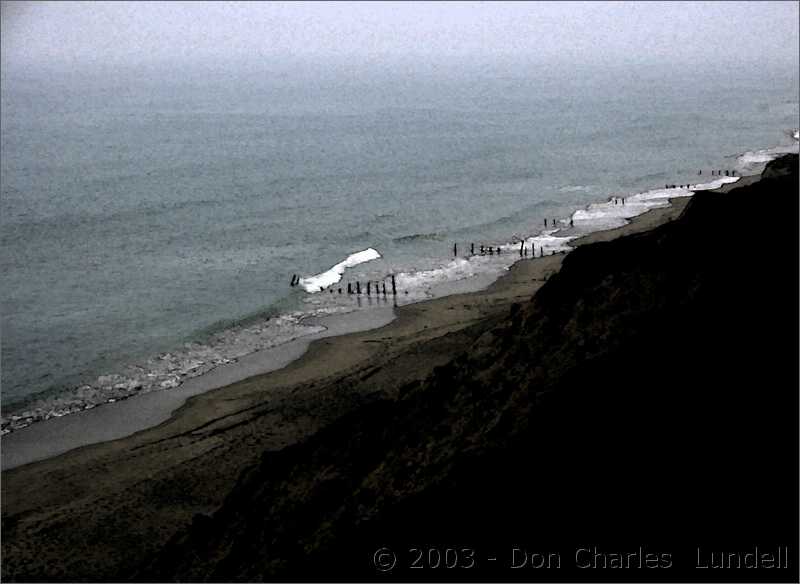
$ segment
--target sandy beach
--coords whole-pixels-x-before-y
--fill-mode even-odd
[[[157,392],[38,425],[4,438],[4,465],[20,467],[3,472],[3,517],[6,528],[4,571],[10,575],[29,574],[31,554],[55,571],[40,575],[44,578],[85,577],[104,573],[111,557],[119,574],[133,567],[143,554],[157,550],[197,513],[209,513],[218,507],[243,470],[259,461],[262,452],[277,450],[302,441],[341,416],[378,397],[391,397],[423,379],[471,345],[471,341],[507,314],[512,305],[527,301],[560,267],[565,254],[517,262],[507,273],[483,291],[449,296],[370,314],[371,321],[328,322],[330,338],[293,343],[266,358],[257,355],[237,365],[191,381],[178,390]],[[618,229],[596,233],[573,242],[579,246],[649,230],[680,215],[690,198],[678,198],[668,207],[651,210]],[[66,563],[49,563],[45,558],[63,556],[63,541],[58,537],[42,538],[43,532],[67,521],[72,541],[83,542]],[[375,327],[380,327],[345,335],[345,327]],[[32,464],[23,463],[66,451],[70,452]],[[96,540],[95,533],[126,534]],[[227,383],[224,387],[207,391],[208,384]],[[266,367],[271,373],[253,375]],[[107,439],[137,432],[122,439]]]

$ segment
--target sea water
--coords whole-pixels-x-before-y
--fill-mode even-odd
[[[518,256],[519,245],[546,253],[569,250],[570,236],[623,224],[629,218],[692,189],[664,189],[667,184],[713,185],[713,168],[755,173],[777,152],[797,150],[798,71],[773,67],[682,69],[651,67],[603,70],[560,67],[463,65],[455,68],[325,67],[164,70],[3,72],[0,217],[2,297],[2,402],[4,431],[146,391],[169,390],[188,378],[252,352],[322,330],[309,316],[364,309],[374,302],[412,302],[435,295],[439,284],[500,275]],[[372,282],[370,303],[345,293],[356,282]],[[502,254],[470,256],[470,245],[502,248]],[[393,275],[399,296],[390,295]]]

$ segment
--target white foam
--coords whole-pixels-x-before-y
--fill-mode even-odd
[[[305,318],[318,314],[297,311],[242,326],[237,326],[218,332],[204,342],[187,343],[180,348],[155,356],[140,364],[129,365],[118,373],[102,375],[93,381],[57,395],[35,401],[8,415],[5,411],[0,424],[0,432],[4,433],[25,427],[35,422],[61,416],[151,391],[169,390],[179,386],[186,380],[206,373],[219,366],[235,362],[243,356],[279,345],[300,337],[325,331],[325,326],[304,324]]]
[[[763,170],[767,163],[775,159],[784,154],[793,153],[798,154],[798,142],[793,143],[795,144],[777,146],[772,148],[746,152],[737,157],[737,167],[741,172],[757,174]],[[791,136],[796,140],[798,139],[798,134],[795,130]]]
[[[538,258],[539,251],[544,249],[544,255],[550,255],[554,253],[568,252],[572,249],[569,242],[576,238],[576,235],[564,236],[556,236],[555,234],[559,232],[561,228],[557,228],[544,231],[537,235],[529,237],[524,240],[526,247],[533,245]],[[512,243],[502,247],[510,252],[519,252],[519,243]]]
[[[382,257],[377,251],[372,248],[371,248],[352,254],[343,261],[338,263],[328,270],[316,275],[300,279],[299,284],[306,292],[313,293],[318,292],[340,281],[345,270],[366,262]]]
[[[572,217],[576,229],[583,233],[615,228],[623,226],[632,218],[642,214],[652,209],[668,206],[670,198],[687,197],[698,191],[716,189],[725,184],[736,182],[740,177],[726,176],[708,182],[688,185],[688,188],[682,188],[656,189],[624,197],[625,204],[621,203],[623,197],[619,196],[604,202],[591,204],[584,209],[576,210]]]
[[[736,182],[741,178],[737,176],[725,176],[706,183],[702,183],[694,185],[692,185],[692,191],[696,192],[703,190],[713,190],[719,188],[724,185]]]
[[[475,261],[479,256],[473,256],[471,259],[457,258],[440,267],[428,270],[401,272],[396,275],[396,282],[398,289],[405,291],[411,289],[412,291],[429,287],[435,284],[447,281],[452,281],[464,279],[475,275],[479,270],[479,262]]]

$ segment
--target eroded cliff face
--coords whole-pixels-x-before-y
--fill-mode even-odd
[[[636,580],[652,578],[707,577],[693,569],[695,547],[794,545],[797,532],[798,180],[796,155],[771,163],[759,183],[724,194],[696,194],[681,218],[650,232],[579,248],[567,257],[562,268],[526,305],[515,305],[506,319],[478,337],[464,352],[425,381],[405,388],[399,399],[374,401],[341,419],[301,444],[263,455],[260,464],[244,473],[223,506],[212,517],[198,516],[192,526],[133,577],[161,580],[423,579]],[[576,569],[575,549],[591,547],[634,552],[639,546],[671,554],[672,569],[659,576],[641,570],[605,571]],[[473,569],[409,570],[409,548],[431,546],[476,549],[478,562]],[[561,553],[561,570],[508,570],[512,548]],[[397,554],[398,563],[390,573],[375,570],[374,551],[386,545]],[[725,573],[725,580],[753,579],[754,572]],[[774,579],[793,579],[797,568],[770,575]]]

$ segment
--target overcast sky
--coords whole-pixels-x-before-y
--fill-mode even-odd
[[[725,62],[760,59],[789,63],[798,61],[798,2],[730,2],[508,3],[295,3],[59,2],[4,2],[2,8],[2,65],[23,68],[32,64],[143,64],[169,61],[188,62],[298,58],[312,60],[328,57],[375,61],[402,58],[423,62],[450,57],[544,59],[571,62]]]

